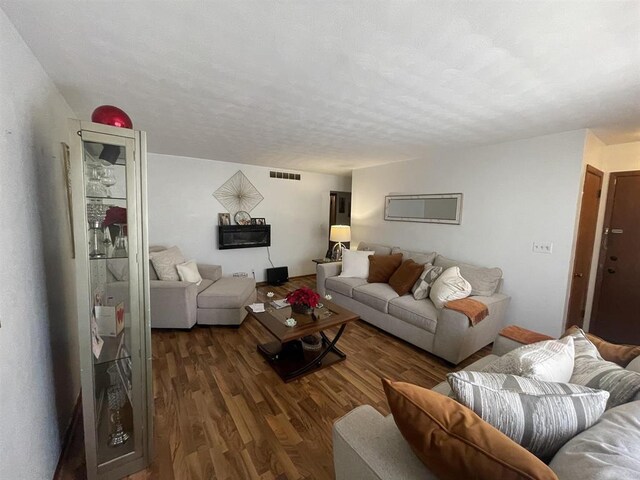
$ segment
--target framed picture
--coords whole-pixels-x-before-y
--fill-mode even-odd
[[[266,225],[266,223],[265,218],[252,218],[251,220],[251,224],[254,225]]]
[[[230,225],[231,223],[230,218],[230,214],[228,213],[219,213],[218,216],[218,224],[221,225]]]

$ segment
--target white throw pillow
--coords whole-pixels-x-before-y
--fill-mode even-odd
[[[151,252],[149,255],[153,266],[160,280],[167,281],[179,281],[179,276],[175,265],[181,264],[186,261],[177,246],[170,247],[172,248],[157,252]]]
[[[574,366],[574,342],[572,337],[568,336],[558,340],[551,340],[538,342],[520,347],[504,355],[483,369],[484,372],[510,374],[549,382],[568,383],[572,375]]]
[[[180,281],[187,282],[196,283],[196,285],[200,285],[203,279],[199,273],[195,260],[191,260],[181,264],[175,265],[180,279]]]
[[[442,309],[445,303],[449,301],[468,297],[471,292],[471,286],[460,274],[459,267],[455,266],[447,269],[436,279],[431,288],[429,295],[437,309]]]
[[[373,254],[373,252],[367,251],[358,251],[343,249],[342,252],[342,271],[339,276],[342,277],[351,277],[367,279],[369,274],[369,256]]]

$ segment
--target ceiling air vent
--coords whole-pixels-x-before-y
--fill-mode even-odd
[[[291,180],[301,180],[301,174],[297,173],[282,172],[276,171],[270,171],[270,178],[284,179]]]

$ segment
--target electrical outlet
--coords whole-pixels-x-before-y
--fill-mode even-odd
[[[553,244],[552,242],[533,242],[533,252],[535,253],[552,254]]]
[[[246,272],[236,272],[231,275],[234,277],[244,277],[244,278],[248,277],[248,273]]]
[[[256,278],[255,275],[255,271],[252,267],[251,272],[254,279]]]

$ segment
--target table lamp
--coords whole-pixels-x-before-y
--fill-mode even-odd
[[[350,226],[346,225],[332,225],[330,232],[330,241],[337,242],[333,247],[332,256],[332,260],[340,261],[342,257],[342,250],[344,246],[342,242],[351,242],[351,237]]]

